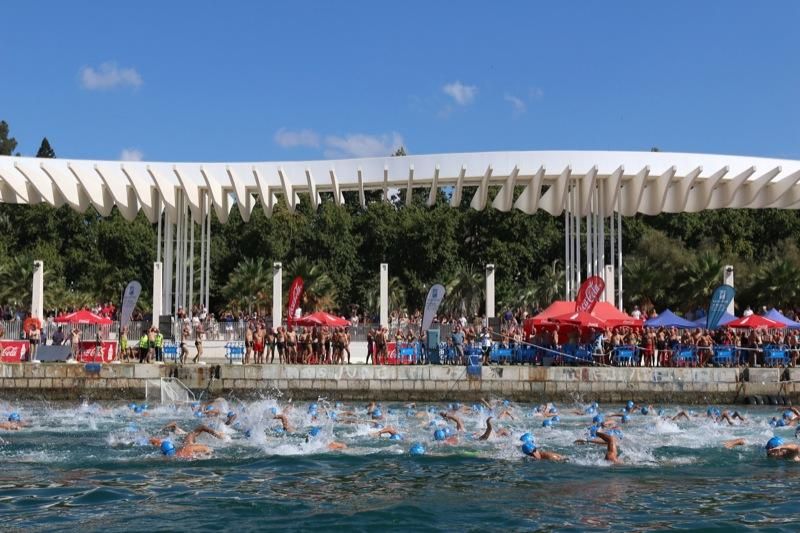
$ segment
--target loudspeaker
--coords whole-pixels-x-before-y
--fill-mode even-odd
[[[164,340],[175,341],[174,333],[173,322],[173,317],[170,315],[159,315],[159,330],[163,336]]]
[[[426,346],[429,350],[434,349],[438,349],[440,341],[440,329],[428,329],[426,337],[427,341],[426,342]]]
[[[71,345],[65,345],[57,346],[49,345],[39,345],[37,350],[36,359],[42,362],[62,362],[68,360],[71,354]]]

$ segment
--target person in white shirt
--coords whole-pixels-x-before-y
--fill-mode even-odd
[[[641,319],[641,312],[638,307],[639,306],[635,306],[633,311],[631,314],[632,317],[637,320]]]
[[[745,317],[752,316],[753,314],[753,312],[749,305],[743,313],[744,318]]]

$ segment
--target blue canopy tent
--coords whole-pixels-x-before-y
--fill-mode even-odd
[[[787,328],[800,328],[800,323],[794,321],[788,318],[774,308],[768,311],[764,316],[770,319],[781,323],[787,326]]]
[[[719,321],[718,326],[723,326],[732,321],[737,319],[737,317],[729,313],[725,312]],[[698,319],[693,322],[693,327],[706,328],[707,321],[707,317],[703,317]]]
[[[676,315],[668,309],[667,309],[655,317],[646,321],[644,325],[646,327],[665,327],[688,328],[692,328],[697,327],[694,323],[687,320]]]

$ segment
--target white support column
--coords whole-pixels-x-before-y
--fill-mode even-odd
[[[606,282],[604,294],[604,301],[609,302],[613,305],[615,301],[615,284],[614,273],[615,273],[613,265],[605,265],[604,269]]]
[[[206,224],[205,209],[206,204],[205,197],[206,192],[200,192],[200,218],[199,222],[200,228],[200,235],[199,268],[198,272],[199,278],[199,283],[198,302],[201,310],[204,304],[205,284],[205,222]]]
[[[623,284],[622,280],[623,274],[622,231],[621,211],[617,211],[617,245],[618,243],[617,252],[618,256],[617,271],[617,281],[618,301],[617,306],[620,311],[623,311]]]
[[[564,230],[565,252],[565,300],[570,300],[573,271],[571,249],[572,251],[571,219],[570,208],[571,206],[572,192],[571,188],[568,194],[567,207],[564,211]],[[487,287],[488,285],[488,266],[487,264]],[[487,308],[488,306],[488,290],[487,292]]]
[[[212,221],[211,214],[211,198],[208,194],[208,203],[206,212],[207,216],[206,255],[206,264],[205,273],[206,277],[205,286],[206,293],[205,294],[205,307],[210,310],[209,293],[210,295],[210,252],[212,240],[211,239],[211,225]]]
[[[728,285],[734,288],[734,267],[731,265],[725,265],[723,269],[723,283]],[[735,298],[733,298],[728,306],[727,311],[729,314],[733,315],[735,310],[734,308]]]
[[[486,296],[486,317],[487,319],[495,317],[495,264],[487,264],[485,268]]]
[[[275,262],[273,265],[273,288],[272,325],[273,328],[279,328],[282,324],[282,262]]]
[[[192,313],[194,293],[194,248],[195,222],[193,217],[190,212],[189,216],[190,226],[190,240],[188,264],[189,275],[188,290],[188,301],[187,312],[189,317],[192,318],[193,313]]]
[[[574,200],[574,214],[573,225],[575,228],[575,237],[574,241],[575,251],[575,259],[574,263],[576,270],[574,278],[575,280],[573,293],[577,293],[578,288],[582,282],[581,275],[581,227],[582,223],[581,219],[579,206],[581,205],[580,198],[581,197],[580,188],[577,188]],[[574,299],[575,294],[570,296],[569,300]]]
[[[593,238],[592,225],[592,219],[593,215],[591,212],[591,199],[589,200],[590,212],[586,216],[586,279],[592,275],[592,242]],[[590,196],[591,192],[589,192]]]
[[[33,264],[33,278],[32,291],[31,314],[32,316],[42,320],[44,319],[43,310],[43,281],[44,273],[43,262],[40,260],[35,260]]]
[[[152,326],[158,327],[159,323],[159,319],[163,312],[162,306],[163,302],[161,298],[162,292],[162,288],[163,274],[162,270],[163,264],[160,262],[155,262],[153,266],[152,315]]]
[[[171,306],[172,298],[172,280],[173,266],[174,246],[173,237],[175,228],[168,209],[164,214],[164,250],[162,272],[163,272],[162,285],[163,297],[162,310],[162,314],[169,315],[173,315]]]
[[[379,313],[381,326],[387,327],[389,326],[388,319],[388,263],[380,263],[380,311]]]

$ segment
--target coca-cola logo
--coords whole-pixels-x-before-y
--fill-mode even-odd
[[[18,355],[19,348],[11,346],[9,347],[5,347],[2,352],[2,357],[5,359],[15,359],[19,356]]]
[[[599,276],[593,276],[584,281],[579,290],[576,302],[576,311],[591,312],[605,288],[605,282]]]

